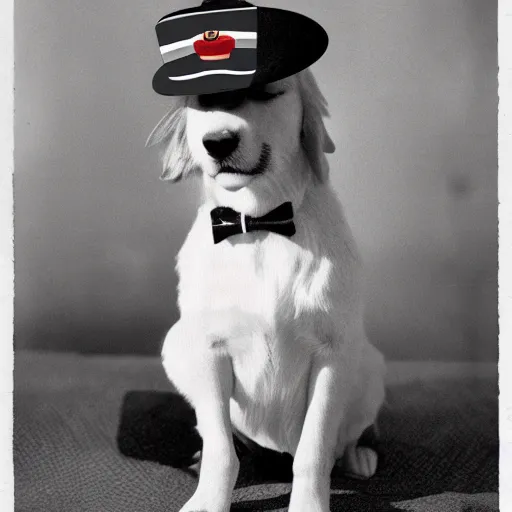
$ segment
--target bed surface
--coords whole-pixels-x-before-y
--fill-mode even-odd
[[[94,511],[109,512],[177,512],[193,492],[197,481],[194,475],[172,465],[173,456],[193,448],[194,440],[182,433],[192,420],[167,380],[157,358],[21,352],[15,354],[14,455],[16,512]],[[482,512],[498,510],[498,403],[497,366],[493,364],[400,362],[388,364],[388,396],[380,421],[381,437],[377,446],[381,456],[378,473],[369,481],[358,481],[333,473],[331,504],[332,511],[389,511]],[[241,461],[242,470],[234,493],[233,511],[249,510],[282,511],[287,507],[291,486],[286,478],[255,470],[257,463],[248,456]]]

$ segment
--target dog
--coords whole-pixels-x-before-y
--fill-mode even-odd
[[[329,167],[326,155],[335,149],[323,121],[328,115],[327,103],[310,69],[259,88],[197,96],[172,97],[171,109],[150,134],[147,145],[163,147],[163,180],[177,181],[195,175],[202,180],[204,197],[191,229],[177,257],[179,319],[165,337],[161,359],[168,378],[196,410],[197,428],[203,440],[198,488],[180,511],[228,512],[240,464],[233,445],[233,433],[264,447],[293,455],[293,482],[289,508],[290,512],[327,512],[329,508],[331,471],[336,463],[353,475],[366,478],[375,474],[378,454],[370,448],[356,445],[363,431],[374,424],[385,397],[384,381],[385,367],[384,357],[368,340],[364,330],[361,291],[361,260],[343,210],[329,182]],[[212,239],[211,209],[224,205],[246,216],[260,217],[287,201],[293,203],[295,234],[289,237],[267,231],[243,232],[215,244]]]

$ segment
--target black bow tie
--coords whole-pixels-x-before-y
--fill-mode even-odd
[[[216,244],[231,236],[238,234],[259,230],[266,230],[290,237],[295,234],[295,226],[293,222],[293,210],[291,202],[285,202],[275,209],[261,217],[253,217],[244,215],[228,207],[216,207],[211,211],[211,215],[214,243]]]

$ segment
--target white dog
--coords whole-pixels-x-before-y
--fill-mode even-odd
[[[148,139],[148,145],[163,144],[164,179],[175,181],[192,174],[202,175],[205,198],[178,257],[180,320],[172,327],[165,340],[162,355],[167,376],[194,407],[203,444],[198,488],[181,511],[228,512],[239,467],[232,436],[234,432],[272,450],[290,453],[294,458],[290,511],[329,511],[330,475],[336,461],[342,460],[345,470],[367,478],[376,471],[377,455],[373,450],[356,445],[363,431],[374,423],[384,399],[384,362],[380,353],[368,342],[364,329],[360,289],[360,260],[348,225],[328,178],[328,162],[324,154],[335,151],[322,120],[327,114],[326,102],[309,70],[256,90],[179,98]],[[246,216],[261,217],[288,200],[293,204],[295,234],[289,237],[267,231],[244,232],[217,243],[213,241],[210,211],[218,206],[227,206]]]

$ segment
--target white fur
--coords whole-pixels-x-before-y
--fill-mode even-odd
[[[356,443],[363,430],[374,422],[384,399],[384,359],[368,341],[364,331],[360,287],[360,261],[352,235],[328,178],[328,164],[324,153],[335,150],[321,118],[327,114],[326,104],[309,70],[268,86],[270,90],[286,92],[267,103],[247,101],[233,110],[200,108],[197,98],[181,98],[150,136],[149,144],[164,144],[164,179],[176,180],[188,174],[202,174],[205,198],[178,258],[180,319],[167,334],[162,353],[164,367],[170,379],[196,409],[198,428],[204,441],[198,490],[181,511],[207,510],[211,512],[228,512],[238,467],[231,437],[232,427],[264,447],[293,454],[294,481],[289,511],[329,511],[329,476],[336,459],[345,455],[351,472],[369,476],[374,473],[377,459],[366,451],[357,455]],[[209,211],[217,205],[229,206],[247,215],[261,216],[285,201],[292,201],[296,234],[290,238],[263,231],[237,235],[217,244],[213,244]],[[229,163],[245,171],[256,165],[264,142],[271,147],[270,166],[264,174],[246,182],[237,190],[223,188],[217,163],[208,155],[201,141],[206,132],[230,130],[240,134],[240,144]]]

